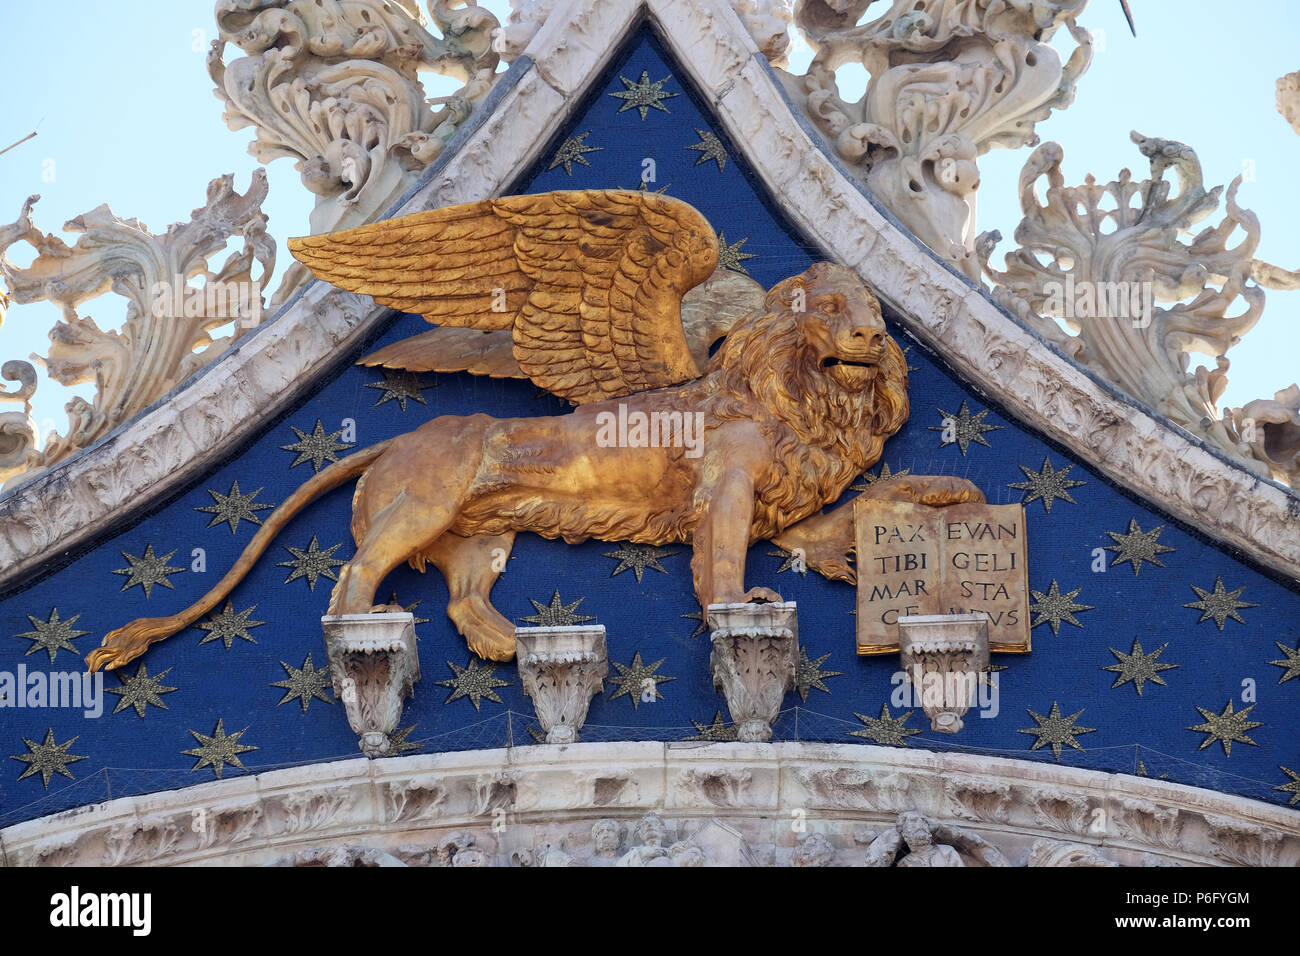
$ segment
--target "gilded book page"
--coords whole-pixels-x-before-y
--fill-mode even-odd
[[[986,612],[990,620],[990,650],[1025,653],[1030,649],[1026,552],[1026,521],[1022,505],[961,504],[938,509],[910,503],[859,499],[855,504],[858,584],[858,653],[864,655],[898,652],[897,620],[901,616]]]

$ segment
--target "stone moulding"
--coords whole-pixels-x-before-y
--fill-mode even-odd
[[[787,742],[779,744],[622,742],[486,750],[318,764],[206,783],[180,790],[117,799],[0,829],[0,851],[7,866],[267,864],[289,855],[358,845],[406,858],[414,847],[433,848],[449,837],[473,845],[495,866],[547,844],[579,857],[596,818],[608,818],[630,831],[636,820],[653,811],[680,830],[710,819],[743,838],[747,856],[763,866],[788,862],[801,840],[789,825],[792,809],[802,809],[809,834],[821,833],[845,857],[904,812],[917,811],[934,822],[973,833],[1018,866],[1048,856],[1100,859],[1123,865],[1300,865],[1300,812],[1159,780],[1004,758],[859,745]],[[1045,854],[1044,839],[1069,845]]]
[[[640,15],[648,15],[686,72],[715,106],[722,124],[787,216],[829,257],[858,270],[907,330],[941,355],[955,371],[1025,424],[1076,453],[1086,463],[1160,509],[1282,576],[1300,580],[1300,537],[1294,533],[1300,496],[1231,462],[1069,360],[943,263],[875,205],[838,160],[822,152],[820,135],[789,104],[774,74],[729,5],[721,0],[606,0],[598,5],[571,0],[551,16],[459,136],[389,216],[499,195],[527,169],[568,116],[568,106],[593,82]],[[0,498],[0,589],[15,587],[46,560],[130,519],[141,501],[162,501],[294,404],[311,383],[389,314],[372,301],[312,282],[267,323],[174,393],[93,447]]]

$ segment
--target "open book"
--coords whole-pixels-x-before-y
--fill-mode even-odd
[[[860,655],[898,652],[898,617],[905,616],[985,612],[989,616],[990,651],[1026,653],[1030,650],[1026,549],[1026,524],[1023,506],[970,503],[937,508],[909,503],[859,499],[855,504],[857,591],[857,650]]]

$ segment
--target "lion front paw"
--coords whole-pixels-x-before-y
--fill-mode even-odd
[[[747,591],[740,603],[784,603],[784,600],[780,594],[771,589],[763,587],[756,587]]]

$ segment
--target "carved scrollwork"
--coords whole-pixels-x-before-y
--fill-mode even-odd
[[[1034,124],[1073,101],[1076,83],[1091,63],[1091,37],[1074,22],[1087,0],[1013,0],[895,0],[874,21],[857,23],[873,0],[799,0],[794,21],[817,53],[804,76],[783,75],[788,92],[829,138],[838,154],[886,207],[919,238],[969,276],[978,280],[980,268],[974,256],[975,190],[980,181],[976,158],[992,148],[1037,144]],[[870,74],[863,98],[852,104],[840,98],[835,70],[848,63],[862,64]],[[1078,45],[1064,64],[1049,41],[1064,24]]]
[[[1265,300],[1264,286],[1288,289],[1287,272],[1253,258],[1261,234],[1257,216],[1236,204],[1240,175],[1226,190],[1224,218],[1187,241],[1180,238],[1217,211],[1223,187],[1206,190],[1196,153],[1184,144],[1132,133],[1132,139],[1151,164],[1151,177],[1135,182],[1127,169],[1103,187],[1089,175],[1081,186],[1067,187],[1061,169],[1063,150],[1056,142],[1042,145],[1030,157],[1019,178],[1023,218],[1014,235],[1020,247],[1007,253],[1005,270],[994,269],[989,260],[1001,233],[983,233],[976,247],[983,271],[997,283],[993,296],[1051,342],[1137,400],[1251,468],[1285,481],[1300,473],[1300,423],[1283,392],[1270,402],[1253,402],[1249,411],[1217,408],[1226,385],[1229,362],[1225,353],[1260,320]],[[1189,369],[1193,352],[1217,357],[1214,368]],[[1177,193],[1163,175],[1172,168],[1177,178]],[[1231,247],[1229,239],[1238,228],[1245,236]],[[1046,196],[1039,196],[1038,181],[1047,178]]]
[[[262,163],[282,156],[294,159],[304,185],[318,197],[310,226],[313,234],[366,222],[413,184],[419,172],[436,158],[467,117],[490,91],[499,57],[490,44],[498,20],[471,0],[430,0],[429,12],[442,37],[430,34],[414,0],[318,0],[313,4],[282,0],[218,0],[215,13],[219,34],[208,56],[208,69],[226,108],[223,118],[232,130],[255,126],[258,135],[248,150]],[[451,96],[426,99],[420,72],[436,72],[462,82],[462,88]],[[295,269],[276,295],[280,302],[306,275]],[[223,59],[226,43],[234,44],[247,55],[227,63]]]
[[[274,268],[276,246],[266,231],[267,218],[259,208],[268,191],[264,171],[257,170],[245,194],[235,192],[230,174],[209,183],[206,204],[192,213],[190,221],[171,225],[163,235],[151,234],[140,220],[117,218],[105,204],[65,224],[64,230],[82,234],[73,246],[34,227],[31,211],[39,196],[28,198],[16,223],[0,228],[0,268],[13,303],[26,304],[44,300],[60,306],[65,316],[50,332],[51,347],[47,357],[32,356],[62,385],[96,384],[92,402],[76,397],[66,406],[71,427],[66,435],[51,434],[42,449],[35,451],[35,431],[14,423],[16,447],[26,442],[28,474],[51,466],[96,441],[179,384],[262,319],[262,286]],[[110,291],[127,299],[126,317],[119,330],[101,330],[92,317],[78,314],[80,304]],[[26,378],[25,363],[8,363],[0,373],[23,382],[23,389],[0,400],[26,399],[35,389],[35,377]],[[4,256],[9,247],[22,240],[38,252],[30,267],[17,267]],[[207,260],[223,250],[231,237],[241,237],[244,245],[213,272]],[[230,334],[213,338],[213,332],[230,325]]]

